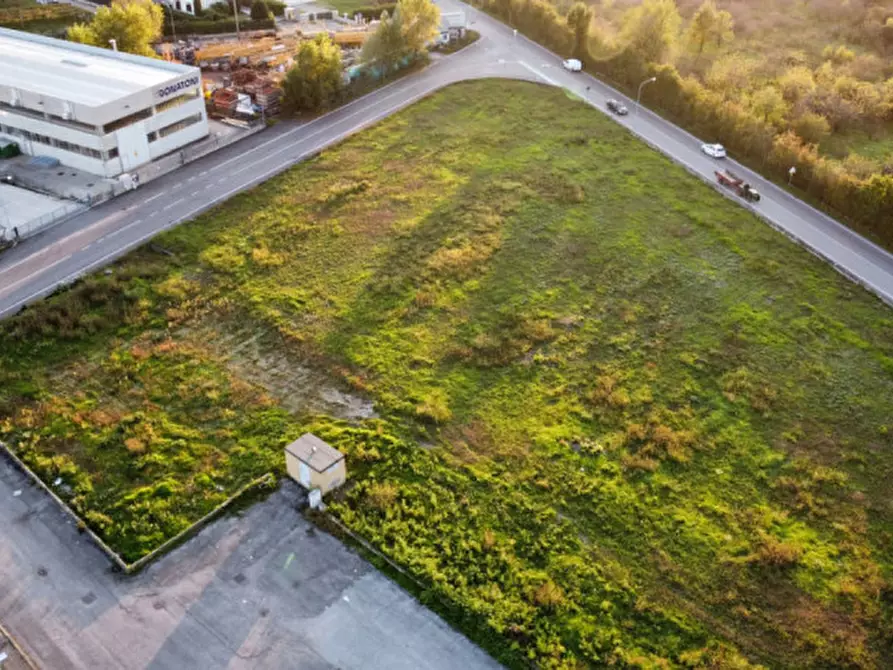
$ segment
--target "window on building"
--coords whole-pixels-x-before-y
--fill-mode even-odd
[[[201,122],[202,118],[202,114],[199,113],[188,117],[182,120],[158,130],[158,136],[162,138],[179,131],[187,127],[195,124]]]
[[[184,94],[163,102],[156,105],[156,113],[159,114],[167,110],[196,99],[199,94],[198,89],[194,88]]]
[[[109,134],[121,128],[131,125],[152,115],[152,109],[144,109],[110,123],[103,126],[103,134]]]

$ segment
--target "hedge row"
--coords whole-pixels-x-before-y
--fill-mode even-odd
[[[396,3],[390,3],[379,5],[362,7],[355,10],[352,15],[353,17],[360,16],[368,20],[375,20],[379,19],[382,12],[387,11],[389,15],[393,14],[396,8]]]
[[[649,88],[648,105],[695,134],[724,144],[740,159],[780,182],[787,182],[790,166],[798,169],[793,183],[838,213],[845,219],[872,232],[888,247],[893,247],[893,175],[876,174],[864,179],[848,173],[840,161],[820,156],[814,146],[807,145],[791,132],[780,133],[743,107],[708,89],[692,78],[683,78],[673,66],[647,63],[630,50],[624,50],[610,58],[599,60],[592,55],[587,45],[584,58],[587,69],[633,96],[639,83],[654,75],[658,80]],[[475,0],[476,5],[516,28],[525,35],[564,57],[572,55],[578,47],[565,18],[550,4],[541,0]]]
[[[236,24],[234,19],[220,20],[212,20],[196,19],[177,26],[179,39],[188,34],[196,34],[201,35],[231,33],[236,32]],[[262,20],[239,20],[239,31],[275,30],[275,22],[272,18]],[[163,39],[169,39],[172,37],[167,35]]]

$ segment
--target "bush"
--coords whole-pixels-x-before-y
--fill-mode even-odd
[[[393,15],[394,11],[396,8],[396,3],[378,5],[359,8],[352,13],[352,17],[361,16],[368,20],[376,20],[381,16],[382,12],[387,11],[389,15]]]
[[[255,0],[251,7],[250,15],[252,20],[267,20],[272,18],[272,15],[264,0]]]
[[[236,24],[234,19],[218,20],[214,20],[198,19],[198,20],[189,21],[178,30],[178,37],[182,39],[183,33],[187,34],[204,35],[213,34],[232,33],[236,32]],[[239,29],[243,31],[268,30],[275,30],[275,22],[272,18],[263,20],[252,20],[244,21],[240,20],[239,25]],[[170,39],[169,35],[163,39]]]

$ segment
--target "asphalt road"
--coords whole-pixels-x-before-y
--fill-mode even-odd
[[[478,42],[457,54],[438,60],[422,72],[404,78],[304,125],[285,123],[193,163],[70,220],[0,255],[0,318],[17,312],[21,307],[106,264],[161,232],[268,178],[448,84],[471,78],[500,77],[526,79],[564,87],[604,112],[607,98],[626,98],[591,76],[563,71],[560,58],[488,16],[456,0],[438,0],[444,11],[466,10],[471,26],[483,35]],[[761,202],[749,205],[726,190],[721,191],[799,242],[893,306],[893,255],[733,161],[713,161],[700,152],[701,141],[644,108],[635,113],[633,101],[626,100],[633,114],[614,119],[709,183],[715,183],[714,170],[726,166],[745,176],[763,194]]]

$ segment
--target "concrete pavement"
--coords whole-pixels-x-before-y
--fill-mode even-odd
[[[604,112],[606,99],[625,97],[591,76],[566,72],[560,66],[560,58],[480,11],[455,0],[439,0],[445,12],[463,8],[482,37],[469,48],[439,61],[420,73],[402,79],[304,125],[286,123],[194,163],[75,218],[0,255],[0,319],[67,283],[108,263],[159,233],[262,181],[446,85],[466,79],[492,77],[527,79],[564,87]],[[643,107],[640,113],[614,120],[710,183],[715,183],[714,169],[727,165],[745,176],[763,193],[762,201],[750,205],[726,190],[720,191],[799,242],[889,303],[893,305],[893,255],[731,160],[719,162],[702,155],[699,140]]]
[[[284,482],[282,488],[241,515],[226,516],[140,574],[130,577],[111,572],[108,560],[48,498],[5,460],[0,458],[0,619],[38,665],[47,670],[79,669],[234,670],[296,668],[303,670],[497,670],[496,662],[333,537],[313,528],[294,507],[302,495],[294,482]]]

